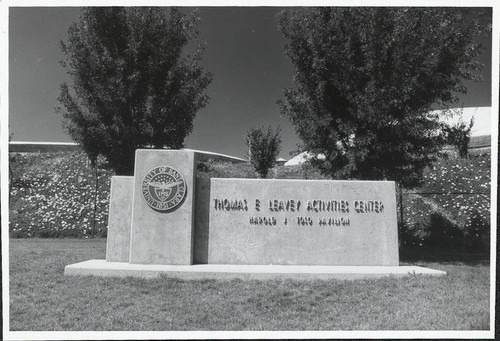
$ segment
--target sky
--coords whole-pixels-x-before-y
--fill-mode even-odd
[[[276,15],[283,8],[267,7],[201,7],[200,39],[208,44],[203,59],[204,68],[215,76],[207,91],[211,99],[208,105],[197,113],[192,134],[185,140],[186,148],[206,150],[245,158],[247,150],[245,142],[246,131],[255,126],[270,126],[274,129],[280,126],[282,133],[282,150],[279,156],[288,159],[300,142],[287,118],[280,116],[276,101],[283,98],[283,88],[293,87],[292,66],[282,50],[283,38],[277,28]],[[59,40],[66,40],[68,27],[78,19],[79,7],[46,7],[18,8],[12,7],[9,14],[9,130],[15,141],[52,142],[72,142],[62,127],[62,119],[55,111],[60,84],[69,80],[59,61],[63,58],[59,48]],[[478,107],[491,106],[491,43],[487,38],[488,49],[481,55],[481,61],[486,64],[483,74],[484,81],[480,83],[467,83],[470,92],[460,99],[465,107]]]

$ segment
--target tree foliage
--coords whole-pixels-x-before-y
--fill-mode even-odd
[[[72,24],[68,31],[68,40],[60,43],[64,58],[61,63],[65,68],[72,82],[71,86],[65,83],[61,84],[61,92],[58,100],[63,105],[56,110],[62,113],[65,128],[76,142],[80,143],[91,159],[95,160],[98,155],[104,155],[118,174],[132,174],[136,148],[182,148],[185,137],[192,131],[195,113],[206,105],[209,99],[204,93],[212,78],[211,74],[204,71],[199,64],[204,48],[201,42],[197,44],[190,43],[198,34],[198,18],[196,12],[186,14],[177,8],[143,7],[96,7],[83,9],[78,22]],[[187,48],[192,49],[190,53],[185,52]]]
[[[321,171],[334,178],[381,179],[395,180],[408,188],[419,184],[425,167],[434,161],[445,141],[444,131],[445,123],[431,110],[437,107],[447,109],[459,100],[459,95],[467,92],[463,80],[480,80],[479,72],[482,66],[476,59],[483,46],[475,42],[477,36],[488,30],[479,20],[485,16],[491,18],[491,12],[482,13],[476,8],[323,8],[284,10],[279,17],[279,26],[285,38],[284,48],[294,67],[294,78],[297,84],[297,89],[285,89],[285,101],[279,101],[280,111],[290,119],[303,143],[303,148],[315,154],[325,154],[325,161],[315,160]]]
[[[471,132],[474,122],[474,118],[471,118],[469,124],[464,123],[466,122],[460,121],[455,124],[445,127],[445,131],[447,138],[447,142],[451,144],[457,149],[458,155],[462,158],[468,158],[468,152],[469,144],[471,137]]]
[[[260,178],[266,178],[270,169],[275,166],[277,158],[279,154],[281,146],[281,131],[279,127],[274,132],[269,126],[266,132],[265,127],[252,127],[247,133],[246,141],[249,146],[250,161]]]

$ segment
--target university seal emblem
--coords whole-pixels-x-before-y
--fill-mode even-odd
[[[167,212],[181,205],[186,195],[187,191],[186,183],[182,176],[178,171],[171,167],[165,166],[161,166],[153,169],[146,174],[142,183],[142,193],[148,205],[155,210],[162,212]]]

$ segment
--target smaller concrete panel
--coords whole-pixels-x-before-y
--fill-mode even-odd
[[[190,151],[168,150],[136,150],[135,173],[130,255],[130,263],[143,264],[192,264],[193,227],[194,217],[193,211],[195,195],[194,191],[195,179],[195,153]]]
[[[113,176],[111,180],[110,202],[109,207],[106,258],[107,262],[128,262],[130,249],[130,236],[132,209],[133,188],[134,178],[131,176]]]
[[[196,178],[196,198],[195,213],[194,236],[194,245],[193,256],[195,264],[208,264],[208,248],[209,226],[209,206],[208,204],[210,200],[210,178]]]
[[[285,266],[275,265],[271,266],[265,265],[222,265],[210,264],[186,266],[182,265],[152,265],[107,262],[103,260],[92,260],[65,266],[65,275],[90,275],[108,277],[131,277],[154,278],[161,274],[169,277],[185,279],[232,279],[236,278],[265,280],[270,279],[299,279],[303,280],[322,279],[337,279],[348,280],[385,277],[389,276],[400,277],[417,274],[433,276],[439,276],[446,275],[446,272],[417,266]]]

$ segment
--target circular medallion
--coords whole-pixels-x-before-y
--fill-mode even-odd
[[[181,205],[186,195],[187,191],[186,183],[181,174],[174,168],[166,166],[160,166],[153,169],[146,174],[142,183],[142,193],[148,205],[152,208],[158,211],[163,212],[169,211]]]

